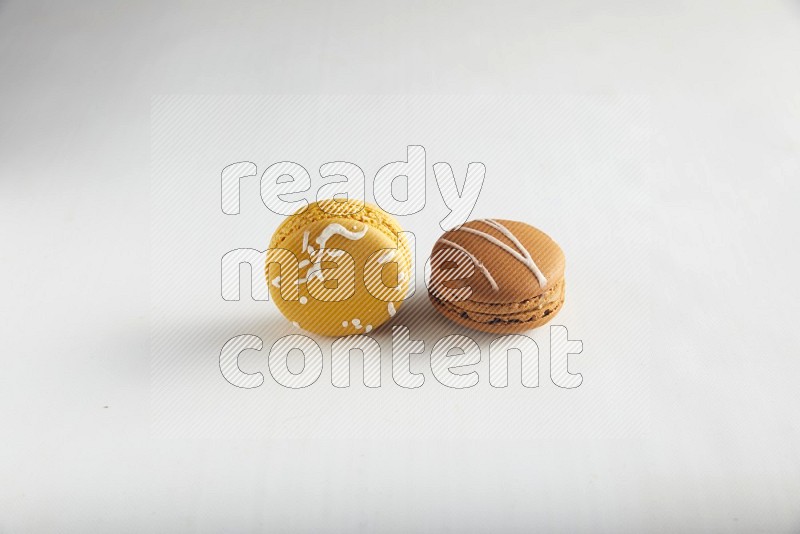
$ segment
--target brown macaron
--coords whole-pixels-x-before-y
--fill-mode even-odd
[[[505,220],[482,219],[468,222],[442,235],[435,244],[431,254],[429,296],[436,309],[450,320],[473,329],[496,333],[512,333],[525,331],[548,323],[560,310],[564,301],[564,283],[565,259],[562,250],[548,235],[525,223]]]

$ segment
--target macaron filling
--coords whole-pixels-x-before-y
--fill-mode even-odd
[[[514,324],[534,322],[547,318],[552,318],[560,309],[563,303],[564,291],[564,280],[562,279],[548,288],[541,294],[533,298],[514,303],[502,304],[484,303],[468,301],[450,302],[441,299],[430,293],[431,301],[448,314],[457,316],[461,319],[479,324],[492,325]]]

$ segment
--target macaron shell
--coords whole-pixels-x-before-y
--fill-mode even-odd
[[[401,305],[409,287],[411,264],[407,243],[402,239],[398,250],[382,269],[370,271],[373,277],[379,276],[385,286],[397,286],[382,289],[377,295],[387,299],[398,297],[388,302],[375,297],[367,288],[364,271],[368,258],[373,257],[371,265],[375,265],[375,258],[387,253],[384,249],[398,249],[396,227],[383,224],[373,211],[341,217],[321,216],[315,205],[312,209],[291,216],[278,228],[270,246],[272,258],[276,257],[272,250],[286,249],[299,259],[298,300],[283,299],[281,285],[295,281],[282,279],[280,265],[268,261],[266,274],[271,298],[284,316],[301,329],[327,336],[339,336],[369,332],[389,320]],[[344,300],[334,301],[317,300],[309,289],[310,284],[324,284],[327,288],[347,286],[348,282],[342,278],[342,286],[331,279],[332,269],[346,261],[332,249],[345,250],[353,258],[352,296]],[[355,235],[364,234],[358,239],[349,239],[337,232],[328,235],[320,265],[325,282],[306,278],[317,259],[320,245],[316,240],[329,228],[336,228],[335,224]],[[398,271],[403,274],[398,285]]]
[[[469,300],[474,302],[503,303],[517,302],[532,298],[544,292],[547,288],[560,281],[564,277],[565,259],[562,250],[547,234],[525,223],[500,219],[495,220],[513,234],[528,252],[538,268],[547,280],[546,286],[541,286],[533,272],[527,266],[501,247],[479,235],[462,230],[468,228],[490,235],[514,250],[514,245],[501,231],[481,220],[471,221],[456,229],[447,232],[436,242],[432,251],[432,268],[436,268],[436,254],[438,250],[450,248],[448,241],[466,249],[480,262],[485,266],[497,285],[496,291],[482,271],[476,268],[471,276],[464,281],[462,285],[471,287],[472,295]]]

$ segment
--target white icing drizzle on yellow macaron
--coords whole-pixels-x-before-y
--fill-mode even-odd
[[[306,274],[307,279],[316,276],[319,280],[323,280],[322,267],[322,261],[325,251],[325,247],[329,239],[335,235],[339,235],[347,239],[355,241],[363,238],[366,234],[369,227],[365,224],[363,229],[359,232],[349,230],[338,223],[331,223],[324,228],[315,240],[319,247],[316,253],[316,257],[314,263],[308,270]]]

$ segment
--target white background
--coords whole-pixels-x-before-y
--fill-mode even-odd
[[[798,192],[800,6],[795,2],[676,2],[538,3],[248,4],[203,5],[86,3],[76,7],[58,3],[0,3],[0,132],[1,190],[4,367],[0,377],[0,530],[13,532],[74,531],[485,531],[796,531],[800,526],[800,429],[797,422],[798,306],[796,237]],[[167,435],[155,428],[151,373],[151,95],[178,94],[481,94],[584,95],[623,101],[636,94],[649,103],[646,196],[649,206],[649,331],[639,357],[649,376],[645,384],[646,407],[624,406],[636,416],[634,428],[532,436],[520,431],[402,436],[315,436],[313,425],[298,435],[238,437]],[[430,375],[407,409],[426,414],[425,391],[441,392]],[[574,333],[585,342],[584,361],[612,358],[614,351],[592,351],[592,338]],[[530,399],[561,393],[545,381]],[[557,212],[543,227],[559,238]],[[262,167],[272,159],[266,154],[252,156]],[[595,413],[597,429],[612,414]],[[468,411],[461,415],[468,429],[475,427]],[[320,396],[332,388],[320,381]]]
[[[392,96],[156,97],[153,104],[153,183],[151,191],[152,270],[151,342],[154,430],[157,436],[182,437],[443,439],[516,438],[519,442],[546,437],[624,438],[645,437],[649,421],[651,250],[650,145],[649,104],[642,97]],[[263,249],[284,217],[266,208],[260,195],[260,176],[272,162],[290,158],[312,172],[310,191],[285,197],[315,199],[322,180],[317,171],[324,162],[344,159],[358,164],[366,175],[366,198],[373,201],[377,169],[396,159],[405,160],[409,142],[425,146],[427,183],[424,209],[398,218],[404,230],[416,235],[416,290],[390,323],[370,334],[382,345],[382,390],[365,388],[360,354],[352,358],[350,391],[340,391],[331,385],[331,367],[326,357],[324,376],[308,390],[283,389],[272,377],[259,391],[237,389],[220,376],[220,350],[229,339],[244,334],[260,336],[265,350],[242,354],[238,364],[247,373],[267,373],[267,355],[278,338],[299,333],[271,303],[250,300],[250,267],[239,270],[241,301],[224,301],[221,296],[221,257],[231,249]],[[566,325],[574,339],[585,341],[587,353],[574,357],[570,369],[588,377],[579,391],[565,391],[550,381],[550,327],[528,333],[540,347],[540,391],[522,388],[518,355],[511,358],[509,390],[496,390],[489,385],[489,344],[499,336],[464,330],[438,316],[427,298],[423,268],[448,212],[430,167],[437,161],[448,161],[462,184],[468,162],[479,161],[486,167],[486,176],[471,217],[522,220],[548,230],[568,256],[568,302],[553,324]],[[436,342],[450,334],[471,336],[484,353],[475,371],[484,379],[471,391],[450,390],[438,383],[431,371],[430,354]],[[425,352],[411,358],[411,371],[428,375],[418,391],[402,390],[392,375],[392,327],[408,326],[411,337],[425,342]],[[222,168],[245,158],[258,164],[257,176],[240,179],[240,214],[224,215],[220,205]],[[328,357],[333,338],[312,336]],[[258,289],[264,290],[263,259],[255,267]],[[299,351],[288,359],[295,373],[304,367]]]

